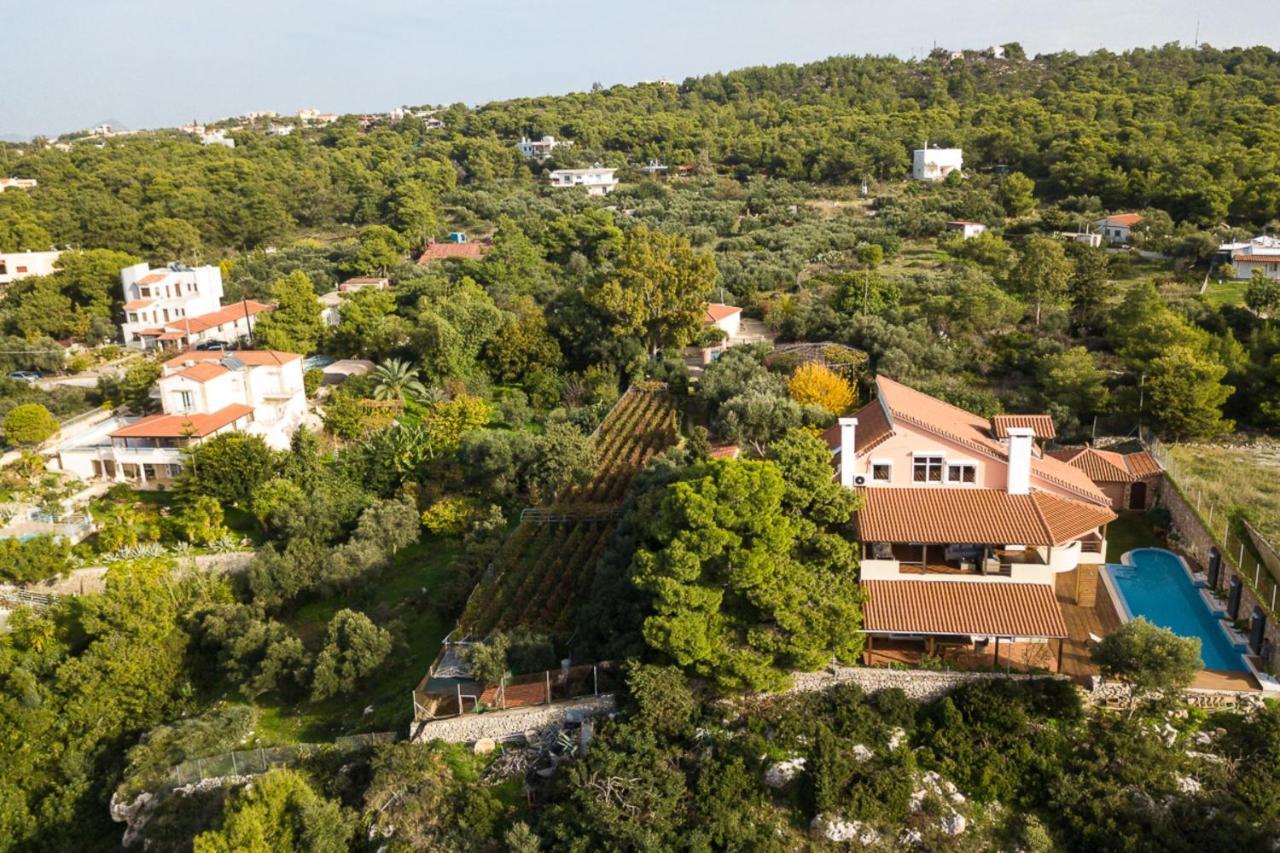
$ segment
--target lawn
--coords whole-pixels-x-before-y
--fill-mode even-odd
[[[260,719],[257,734],[263,744],[331,741],[336,737],[367,732],[404,729],[412,719],[411,692],[431,664],[450,625],[442,619],[433,604],[434,593],[443,586],[460,545],[447,541],[430,541],[401,549],[387,569],[374,581],[349,594],[331,596],[302,605],[286,622],[313,650],[323,643],[326,625],[338,610],[348,608],[362,611],[382,627],[397,624],[395,631],[402,639],[382,668],[354,694],[336,697],[319,703],[301,702],[285,706],[265,699],[257,703]]]
[[[1107,526],[1107,545],[1106,562],[1111,563],[1120,563],[1123,554],[1133,549],[1147,547],[1162,547],[1166,544],[1156,535],[1144,515],[1139,513],[1125,513]]]
[[[1244,306],[1245,292],[1248,282],[1244,280],[1227,279],[1220,282],[1216,281],[1211,281],[1206,289],[1204,296],[1206,303],[1215,310],[1223,306]]]
[[[1174,464],[1173,477],[1193,505],[1199,502],[1202,514],[1209,515],[1209,506],[1213,507],[1214,528],[1218,528],[1224,512],[1247,517],[1263,535],[1273,542],[1280,542],[1280,446],[1268,445],[1234,446],[1190,445],[1174,445],[1169,448]]]

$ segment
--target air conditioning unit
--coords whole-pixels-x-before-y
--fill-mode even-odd
[[[869,478],[865,475],[856,475],[854,478],[854,486],[865,486],[869,482]]]

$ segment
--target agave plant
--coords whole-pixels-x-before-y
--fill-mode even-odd
[[[406,396],[417,398],[424,396],[428,393],[426,387],[418,378],[418,369],[406,361],[398,359],[390,359],[375,367],[371,374],[377,382],[373,393],[376,400],[398,400],[403,402]]]

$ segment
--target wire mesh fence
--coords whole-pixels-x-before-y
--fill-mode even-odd
[[[301,744],[234,751],[214,756],[193,759],[174,766],[169,773],[169,783],[176,787],[215,777],[259,775],[275,768],[286,767],[324,750],[353,751],[381,743],[393,743],[402,736],[396,732],[377,732],[337,738],[333,744]]]

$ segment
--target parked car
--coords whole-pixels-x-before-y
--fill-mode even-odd
[[[43,377],[39,371],[23,371],[14,371],[8,374],[8,378],[15,381],[25,382],[29,384],[34,384]]]
[[[194,349],[200,351],[225,351],[230,349],[230,345],[227,342],[219,340],[209,340],[197,344]]]

